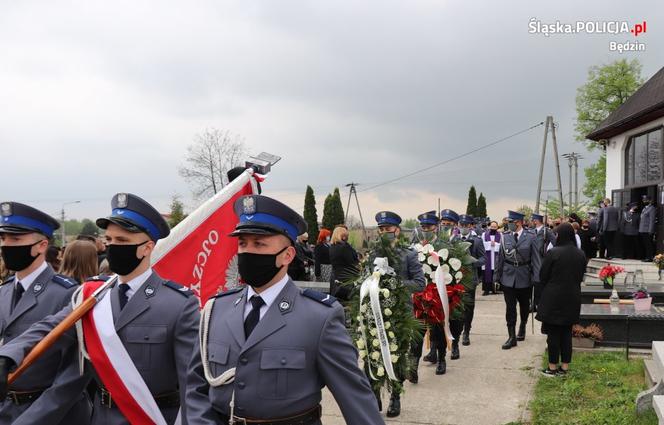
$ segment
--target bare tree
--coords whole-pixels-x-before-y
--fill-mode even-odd
[[[228,183],[226,174],[229,169],[242,164],[247,155],[247,150],[243,140],[240,136],[229,131],[209,128],[196,135],[192,144],[187,147],[187,154],[185,158],[185,164],[179,168],[179,173],[192,187],[192,191],[197,198],[209,197],[217,193]]]

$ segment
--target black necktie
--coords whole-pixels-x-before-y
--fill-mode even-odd
[[[23,285],[19,282],[17,282],[15,288],[14,293],[14,297],[12,309],[14,309],[20,300],[22,296],[25,291]]]
[[[119,295],[120,307],[121,311],[126,305],[128,300],[128,297],[127,292],[130,288],[129,284],[123,283],[119,285]]]
[[[518,243],[519,234],[516,231],[514,234],[515,243]]]
[[[245,338],[248,339],[250,335],[258,323],[260,319],[260,308],[265,304],[262,298],[258,295],[254,295],[250,300],[252,305],[252,309],[249,314],[246,318],[244,322]]]

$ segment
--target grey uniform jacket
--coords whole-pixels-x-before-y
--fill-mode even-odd
[[[553,232],[547,227],[543,226],[540,230],[532,229],[531,231],[535,236],[536,240],[535,241],[536,249],[541,259],[545,256],[550,243],[554,247],[556,243],[556,238]],[[537,282],[539,281],[539,273],[534,276],[534,281]]]
[[[418,259],[417,251],[407,248],[399,250],[399,254],[401,262],[400,275],[403,284],[412,292],[422,291],[426,287],[426,282],[422,266]]]
[[[467,237],[466,241],[470,243],[469,252],[470,255],[475,258],[475,262],[473,264],[473,284],[475,288],[479,282],[481,271],[481,267],[485,265],[486,259],[486,251],[481,237],[475,234],[472,234]],[[459,235],[456,235],[451,238],[451,241],[463,241],[463,236]]]
[[[197,377],[187,376],[187,369],[193,355],[198,354],[194,349],[195,342],[198,338],[199,318],[198,301],[185,287],[164,280],[154,272],[128,301],[124,309],[120,310],[118,285],[116,285],[103,296],[110,296],[116,332],[150,391],[155,396],[179,390],[181,401],[185,399],[187,382],[204,381],[202,375]],[[71,312],[72,307],[68,306],[53,316],[48,317],[30,328],[22,335],[11,343],[0,348],[0,356],[10,357],[16,364],[20,363],[31,348]],[[117,407],[108,408],[100,404],[99,392],[94,400],[93,424],[118,425],[128,422]],[[181,404],[184,418],[190,409],[193,416],[202,411],[207,400],[205,394],[191,394],[191,405]],[[174,423],[178,412],[178,407],[161,408],[164,417],[168,424]],[[57,395],[58,402],[66,403],[76,395],[69,391],[60,391]],[[78,349],[77,340],[71,339],[71,348]],[[78,363],[75,351],[71,356]]]
[[[234,382],[228,385],[209,388],[210,403],[206,414],[198,415],[189,412],[189,425],[207,425],[223,423],[220,415],[228,416],[231,397],[234,390],[235,416],[259,419],[272,419],[294,416],[318,405],[321,400],[321,389],[326,385],[335,398],[347,423],[351,425],[385,424],[378,410],[377,403],[364,373],[358,368],[358,354],[346,330],[343,308],[334,298],[311,290],[302,291],[289,280],[246,340],[243,323],[247,289],[245,288],[216,295],[210,318],[207,347],[207,354],[212,376],[217,377],[231,368],[236,368]],[[207,384],[201,386],[195,381],[189,383],[188,395],[209,391]],[[190,369],[190,376],[202,374],[201,357],[194,357]],[[200,347],[197,340],[196,351]]]
[[[0,424],[6,424],[80,424],[89,424],[91,412],[90,402],[83,392],[90,378],[89,374],[81,377],[75,349],[63,342],[52,347],[19,378],[11,385],[10,390],[21,391],[46,390],[37,400],[19,405],[7,400],[0,402]],[[47,267],[33,282],[12,311],[12,303],[15,284],[14,276],[7,279],[0,287],[0,334],[2,338],[2,344],[8,344],[36,322],[59,311],[68,304],[77,285],[75,281],[55,273],[51,267]],[[65,401],[59,400],[59,392],[73,390],[75,395]]]
[[[620,213],[619,209],[612,205],[610,205],[601,209],[602,218],[601,223],[601,227],[600,231],[601,233],[609,231],[617,231],[619,227]]]
[[[528,288],[539,278],[539,274],[541,263],[541,257],[537,251],[536,238],[534,234],[528,231],[524,230],[516,243],[512,232],[505,232],[501,241],[500,255],[497,258],[494,273],[494,282],[500,283],[504,286],[512,288]]]
[[[639,232],[639,226],[640,216],[636,212],[626,211],[621,211],[621,220],[620,227],[623,234],[629,236],[637,236]]]
[[[653,234],[655,233],[656,215],[657,214],[656,209],[653,205],[647,205],[642,211],[640,216],[639,233],[648,233]]]

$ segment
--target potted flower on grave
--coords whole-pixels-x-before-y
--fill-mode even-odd
[[[634,301],[634,307],[636,311],[649,311],[651,306],[652,298],[651,296],[645,288],[641,288],[632,294],[632,297]]]
[[[664,268],[664,254],[660,253],[655,256],[653,260],[654,264],[656,264],[658,268],[658,272],[659,280],[663,279],[662,278],[662,271]]]
[[[605,289],[612,289],[614,285],[614,280],[617,274],[624,272],[624,268],[619,266],[613,266],[609,264],[603,267],[599,272],[598,276],[602,280]]]
[[[594,348],[596,342],[602,341],[604,336],[601,327],[598,325],[593,323],[585,327],[577,324],[572,327],[572,346],[578,348]]]

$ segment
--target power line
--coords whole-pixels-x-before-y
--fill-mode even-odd
[[[519,135],[527,132],[544,124],[544,121],[512,134],[464,153],[440,162],[432,165],[407,174],[369,187],[360,191],[361,192],[369,191],[400,180],[416,175],[423,172],[457,160],[472,154],[493,146],[508,140]]]

